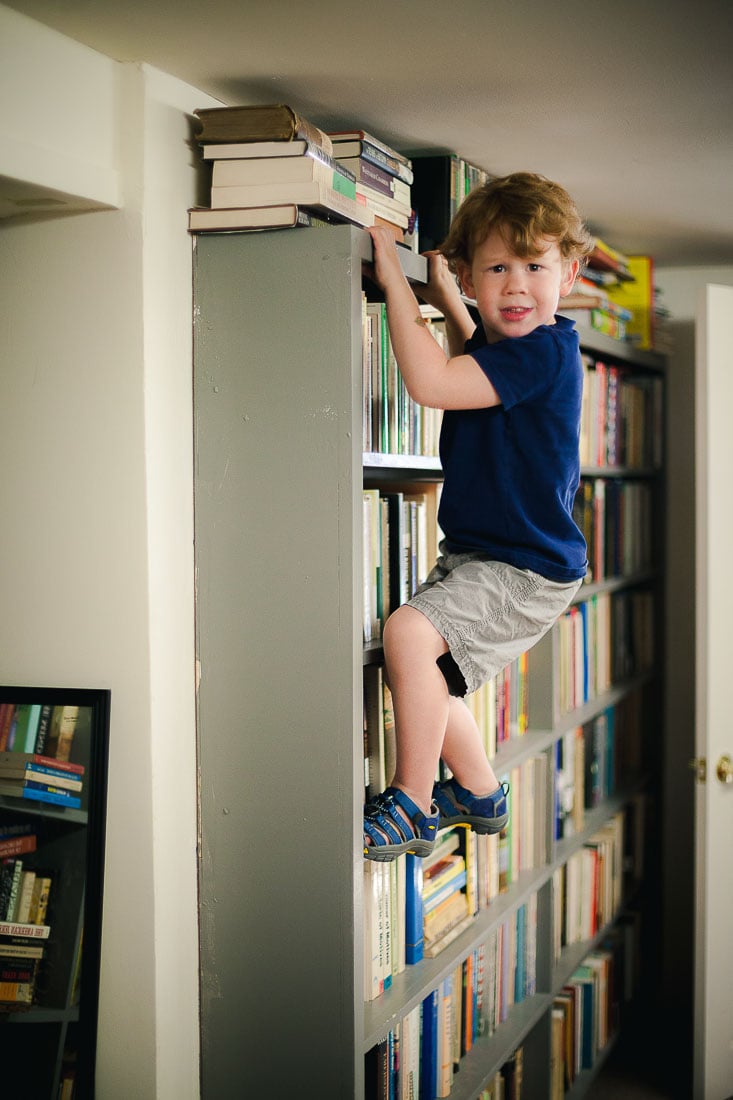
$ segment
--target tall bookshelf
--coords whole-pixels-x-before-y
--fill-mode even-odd
[[[81,790],[70,791],[71,802],[41,800],[11,792],[6,778],[0,794],[0,842],[17,839],[22,850],[14,857],[22,863],[22,872],[51,880],[44,920],[32,910],[22,920],[17,909],[10,923],[0,924],[0,950],[25,949],[30,943],[41,950],[28,1004],[0,1002],[0,1047],[2,1092],[19,1100],[86,1100],[93,1098],[99,992],[110,692],[104,689],[1,687],[0,706],[37,708],[50,714],[57,708],[78,710],[68,761],[76,768],[68,777],[82,783]],[[5,766],[23,750],[18,743],[0,756]],[[47,747],[41,754],[53,758],[56,752]],[[33,847],[22,844],[27,836],[33,840]]]
[[[201,796],[201,968],[202,1098],[240,1097],[243,1085],[254,1095],[288,1096],[294,1084],[307,1096],[363,1097],[365,1057],[464,960],[528,903],[538,911],[534,992],[517,1003],[493,1034],[478,1037],[452,1082],[451,1098],[475,1100],[518,1046],[525,1048],[523,1097],[549,1099],[552,1003],[584,957],[609,933],[604,926],[584,941],[562,945],[556,935],[556,894],[561,869],[646,787],[646,769],[639,759],[599,802],[588,809],[573,836],[555,838],[553,758],[560,738],[625,700],[633,691],[655,692],[655,665],[634,670],[629,664],[608,686],[567,708],[558,673],[562,640],[560,626],[530,654],[528,730],[498,748],[494,769],[503,776],[539,755],[546,757],[546,858],[541,866],[520,873],[441,954],[404,968],[378,998],[364,1002],[362,806],[364,787],[363,732],[363,670],[380,662],[378,642],[364,646],[362,628],[362,488],[438,480],[436,461],[362,455],[362,266],[372,258],[369,235],[348,226],[312,230],[199,236],[195,241],[194,284],[198,720]],[[584,586],[578,601],[605,600],[658,585],[651,567],[627,577],[614,575]],[[660,359],[608,343],[595,349],[604,359],[649,375],[659,370]],[[657,469],[592,466],[583,476],[658,482]],[[423,259],[403,251],[406,274],[418,283],[427,277]],[[588,1071],[574,1083],[572,1097],[581,1096]]]

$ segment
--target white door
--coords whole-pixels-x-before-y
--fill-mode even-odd
[[[706,781],[697,783],[696,885],[695,1034],[695,1100],[727,1100],[733,1096],[733,287],[709,286],[702,292],[697,318],[696,385],[696,748],[698,760],[706,759]]]

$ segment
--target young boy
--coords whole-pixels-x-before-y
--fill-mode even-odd
[[[429,281],[419,294],[445,317],[450,355],[448,359],[422,322],[416,298],[402,272],[392,236],[382,228],[372,228],[375,280],[384,292],[391,340],[406,389],[418,403],[444,410],[440,449],[444,478],[440,507],[441,558],[415,596],[391,615],[384,627],[385,672],[394,700],[397,767],[390,787],[366,806],[364,818],[364,855],[385,862],[408,850],[423,857],[432,849],[438,829],[461,823],[483,833],[499,832],[507,825],[507,784],[499,784],[484,751],[479,731],[463,699],[538,641],[570,603],[586,572],[586,545],[571,513],[579,478],[579,434],[582,376],[578,337],[571,320],[554,316],[561,296],[568,293],[592,242],[571,199],[562,187],[536,174],[516,173],[476,188],[464,201],[439,252],[428,253]],[[481,322],[476,328],[459,292],[455,274],[466,297],[475,301]],[[441,756],[453,778],[434,783]]]

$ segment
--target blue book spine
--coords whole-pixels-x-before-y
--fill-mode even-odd
[[[517,911],[516,916],[516,964],[514,997],[515,1003],[520,1003],[525,999],[526,985],[526,905],[522,905]]]
[[[405,921],[405,958],[406,964],[414,964],[422,960],[424,948],[423,913],[423,878],[422,859],[407,853],[406,860]]]
[[[45,789],[41,786],[34,784],[26,784],[22,792],[22,797],[32,800],[38,800],[71,808],[79,808],[81,805],[81,799],[72,795],[62,795]]]
[[[563,740],[561,736],[555,743],[555,768],[553,788],[554,796],[554,838],[559,841],[563,836],[563,828],[560,795],[560,787],[559,778],[563,768]]]
[[[424,1000],[422,1004],[422,1031],[419,1100],[435,1100],[437,1089],[437,1068],[438,1014],[439,992],[436,988]]]
[[[590,659],[588,629],[588,611],[586,602],[579,605],[582,624],[582,644],[583,650],[582,654],[583,666],[583,701],[588,701],[590,693]]]
[[[582,1068],[587,1069],[592,1068],[594,1061],[594,992],[592,980],[581,982],[582,996]]]

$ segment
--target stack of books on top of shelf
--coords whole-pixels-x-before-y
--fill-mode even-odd
[[[27,1007],[32,1003],[36,974],[44,953],[43,941],[48,938],[50,927],[45,923],[52,878],[28,866],[28,858],[36,851],[37,837],[28,825],[6,827],[8,831],[0,832],[0,1005],[6,1008]]]
[[[412,205],[413,166],[411,160],[381,139],[362,129],[328,132],[332,141],[335,160],[356,177],[356,194],[374,214],[376,224],[381,224],[392,230],[397,240],[404,241],[406,235],[414,232],[415,216]]]
[[[68,808],[80,808],[85,766],[70,761],[71,749],[79,715],[79,707],[2,703],[0,707],[0,795],[47,803]]]
[[[361,226],[374,225],[374,214],[357,191],[356,175],[335,159],[333,143],[327,134],[287,104],[273,104],[202,109],[195,112],[198,125],[197,137],[204,159],[213,162],[210,208],[198,207],[189,210],[189,230],[193,232],[257,230],[345,222]]]

